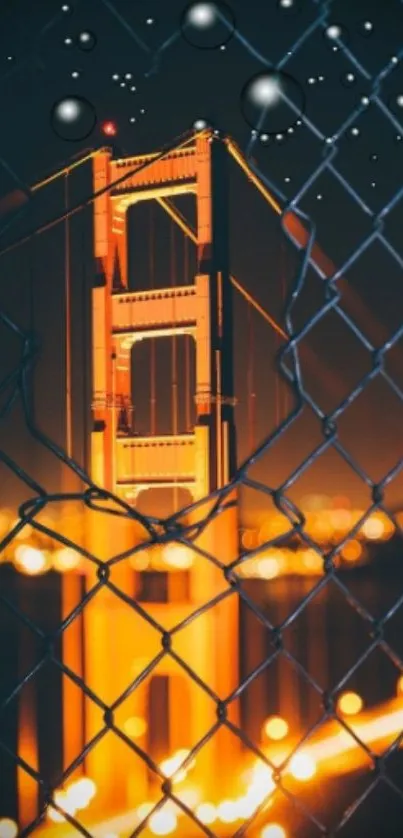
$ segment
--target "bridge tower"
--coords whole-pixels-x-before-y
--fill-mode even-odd
[[[228,483],[235,469],[235,436],[232,349],[232,306],[228,259],[227,180],[227,152],[224,142],[205,131],[169,153],[113,160],[111,152],[101,151],[93,160],[94,192],[101,193],[94,203],[94,246],[97,269],[92,294],[92,371],[93,393],[90,467],[93,480],[134,506],[141,492],[152,487],[178,486],[188,489],[195,502]],[[196,424],[192,433],[140,437],[130,427],[131,381],[131,349],[135,341],[184,334],[191,335],[195,342],[196,372]],[[127,212],[132,203],[163,199],[189,192],[195,196],[197,213],[197,273],[186,286],[134,292],[128,288],[128,253]],[[161,652],[161,635],[141,615],[133,632],[133,611],[105,588],[85,607],[85,673],[92,690],[110,705],[128,687],[141,663]],[[193,664],[198,676],[222,700],[238,687],[238,596],[234,591],[213,608],[207,609],[174,636],[173,647],[178,656]],[[87,756],[86,773],[96,781],[102,813],[132,806],[150,798],[146,767],[114,733],[109,732]],[[170,752],[197,744],[217,722],[216,702],[167,653],[157,668],[168,684]],[[147,602],[147,613],[160,625],[171,629],[219,594],[230,590],[221,569],[202,555],[195,554],[187,576],[186,592],[175,587],[173,575],[168,574],[166,602]],[[237,738],[224,726],[198,754],[191,781],[200,785],[208,798],[232,789],[239,746]],[[195,543],[225,566],[237,556],[238,542],[236,496],[234,492],[225,500],[231,507],[212,519]],[[94,555],[107,545],[110,557],[134,545],[130,521],[123,536],[118,534],[110,515],[105,522],[97,520],[88,537]],[[114,714],[115,724],[123,729],[127,716],[149,718],[149,689],[145,682],[138,685]],[[126,560],[113,566],[111,580],[127,597],[141,604],[140,577]],[[86,742],[100,731],[101,710],[89,700],[85,714]],[[207,501],[192,520],[204,519],[213,502]],[[230,703],[227,718],[237,724],[237,709]],[[135,740],[137,745],[147,751],[146,735]],[[96,580],[95,572],[88,582],[89,590]],[[217,785],[217,765],[220,765],[220,789]]]

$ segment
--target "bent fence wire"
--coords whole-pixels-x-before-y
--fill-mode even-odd
[[[364,744],[335,706],[335,697],[340,688],[375,648],[380,647],[402,673],[403,661],[383,636],[388,623],[403,602],[403,590],[387,612],[375,617],[355,598],[338,573],[336,559],[340,551],[360,530],[363,524],[375,510],[382,510],[399,533],[399,521],[385,503],[385,489],[403,468],[403,457],[399,456],[394,466],[376,485],[357,465],[338,437],[337,419],[376,377],[382,377],[403,402],[403,392],[384,367],[385,356],[403,336],[403,324],[382,346],[374,347],[340,305],[339,280],[376,239],[401,269],[403,260],[386,236],[385,219],[402,198],[403,186],[399,186],[391,201],[375,215],[337,168],[338,142],[371,101],[399,132],[403,128],[382,99],[382,85],[395,65],[392,59],[371,82],[371,91],[329,141],[308,119],[302,116],[307,128],[323,141],[323,157],[298,194],[288,204],[277,184],[270,181],[253,160],[254,139],[246,152],[250,166],[283,205],[282,223],[289,209],[301,217],[309,229],[309,240],[300,254],[300,263],[284,313],[284,328],[288,337],[279,354],[278,363],[295,397],[295,409],[239,468],[231,484],[215,493],[214,503],[199,530],[220,515],[234,486],[248,486],[268,496],[289,523],[288,537],[294,533],[323,559],[323,575],[288,617],[274,626],[246,592],[238,570],[246,559],[269,547],[284,543],[284,536],[270,540],[254,551],[242,551],[230,569],[223,567],[223,577],[232,591],[263,623],[272,640],[272,654],[237,688],[237,699],[254,678],[277,656],[285,656],[314,687],[322,701],[323,717],[309,730],[281,764],[274,765],[247,735],[245,730],[232,724],[226,717],[227,702],[213,695],[209,686],[204,685],[216,702],[217,722],[202,742],[194,742],[184,764],[185,768],[221,726],[228,726],[245,747],[273,771],[273,781],[289,806],[298,808],[314,834],[337,835],[378,784],[386,785],[402,798],[403,791],[389,775],[387,761],[403,740],[403,731],[379,756]],[[77,462],[68,457],[62,448],[42,433],[36,423],[31,396],[32,371],[40,353],[40,336],[25,331],[2,310],[0,314],[2,325],[18,336],[20,349],[12,370],[0,385],[3,400],[0,419],[5,420],[17,399],[21,399],[27,429],[33,438],[73,471],[86,487],[83,492],[50,494],[2,449],[1,462],[27,486],[27,500],[20,506],[17,523],[1,542],[0,547],[4,552],[27,524],[64,545],[75,548],[87,560],[96,564],[98,581],[52,635],[48,635],[14,604],[4,590],[0,594],[0,602],[34,633],[43,645],[43,655],[34,668],[26,672],[1,703],[0,712],[5,712],[46,662],[52,661],[91,701],[95,700],[103,712],[103,728],[95,739],[90,741],[54,785],[49,787],[46,780],[0,738],[0,746],[17,766],[31,776],[41,788],[41,809],[38,817],[20,831],[23,836],[34,833],[44,819],[48,808],[56,810],[82,835],[92,835],[80,822],[79,814],[72,815],[56,802],[54,793],[82,762],[108,730],[121,737],[139,758],[144,760],[161,784],[160,800],[132,832],[133,837],[146,830],[151,816],[171,798],[203,834],[211,836],[217,834],[176,793],[173,783],[150,757],[118,728],[114,715],[126,692],[111,707],[95,696],[87,684],[57,658],[56,645],[73,620],[104,587],[122,599],[122,594],[111,579],[111,567],[127,555],[113,556],[104,563],[70,539],[42,525],[36,519],[52,502],[66,500],[80,502],[82,507],[100,511],[102,503],[111,498],[115,504],[113,514],[129,518],[138,517],[148,534],[147,544],[166,544],[178,540],[192,548],[195,532],[180,524],[182,512],[165,520],[143,516],[92,482]],[[289,791],[283,777],[292,758],[321,722],[337,719],[341,729],[347,730],[372,761],[372,779],[337,823],[329,827],[317,817],[295,789]],[[325,171],[331,172],[350,196],[372,219],[372,230],[334,275],[322,279],[326,286],[326,301],[299,333],[293,330],[293,308],[302,291],[309,266],[321,274],[311,255],[315,240],[315,219],[306,217],[299,208],[302,197]],[[319,591],[333,584],[368,624],[370,643],[336,687],[323,690],[284,645],[282,635]],[[372,503],[363,516],[337,546],[325,552],[306,531],[304,515],[287,497],[287,490],[304,470],[330,448],[334,448],[372,491]],[[306,388],[299,362],[299,345],[305,335],[331,309],[372,354],[372,367],[351,392],[330,414],[324,414]],[[298,467],[283,484],[274,488],[252,480],[248,475],[248,468],[270,448],[296,419],[307,403],[322,422],[323,441]],[[294,55],[315,28],[325,29],[330,19],[330,3],[318,4],[318,18],[309,30],[301,32],[293,50]],[[241,836],[251,829],[273,794],[271,789],[254,811],[232,834]],[[160,656],[173,654],[171,647],[173,632],[160,628],[162,649]],[[346,46],[340,43],[356,73],[364,73],[360,63]],[[175,655],[186,677],[200,683],[191,667]],[[126,598],[125,602],[147,621],[147,613],[139,604]],[[216,602],[207,602],[193,614],[192,620],[214,606]],[[295,247],[287,225],[283,223],[284,233]],[[288,59],[286,54],[278,67],[284,70]],[[149,675],[157,661],[152,661],[146,670]],[[112,511],[106,510],[101,514],[108,515],[113,525]],[[154,58],[154,73],[158,68],[158,53]],[[140,682],[142,674],[128,688]]]

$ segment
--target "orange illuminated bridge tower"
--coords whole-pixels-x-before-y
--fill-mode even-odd
[[[227,200],[227,148],[220,138],[205,132],[165,155],[152,155],[114,160],[107,150],[93,157],[95,193],[130,174],[94,201],[96,277],[92,294],[92,354],[93,400],[91,442],[92,479],[134,506],[141,492],[154,487],[181,487],[187,489],[195,502],[228,483],[235,470],[235,433],[234,416],[231,285],[229,276]],[[132,432],[130,416],[131,394],[131,349],[137,341],[187,334],[195,341],[197,421],[192,433],[140,437]],[[197,272],[185,286],[132,292],[128,287],[128,259],[127,210],[133,203],[159,200],[186,193],[194,194],[197,211]],[[161,632],[110,591],[103,588],[85,608],[85,681],[109,707],[121,695],[146,664],[162,651]],[[144,731],[133,740],[141,748],[148,751],[153,701],[157,708],[156,718],[162,714],[161,693],[167,691],[169,754],[197,744],[217,722],[216,702],[183,669],[173,655],[164,654],[157,668],[157,687],[153,690],[153,672],[129,694],[113,713],[116,726],[125,731],[129,719],[145,720]],[[235,593],[204,612],[173,635],[173,650],[221,700],[230,695],[238,684],[238,598]],[[96,782],[102,812],[133,806],[150,798],[150,776],[144,762],[115,734],[109,731],[86,758],[86,773]],[[221,570],[205,557],[194,553],[185,585],[179,584],[180,573],[169,573],[165,601],[143,603],[148,615],[160,626],[170,629],[229,587]],[[227,781],[232,791],[239,742],[227,729],[222,728],[198,754],[191,778],[207,794],[221,797]],[[238,550],[237,508],[235,504],[212,520],[197,541],[197,545],[225,565],[235,558]],[[89,534],[93,554],[112,557],[134,545],[131,521],[124,530],[115,527],[111,516],[96,515]],[[126,560],[113,565],[112,580],[128,598],[142,604],[141,574]],[[88,743],[102,727],[102,710],[89,700],[85,710],[85,738]],[[194,518],[205,517],[209,508],[206,503]],[[236,709],[230,704],[229,718],[237,723]],[[154,760],[165,757],[160,753],[151,753]],[[87,581],[89,589],[95,582],[95,575]]]

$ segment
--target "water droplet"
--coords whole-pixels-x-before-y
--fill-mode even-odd
[[[121,81],[120,83],[120,87],[123,88],[127,87],[126,86],[126,82],[125,81]]]
[[[66,14],[68,14],[72,12],[72,8],[70,4],[63,4],[61,7],[61,11]]]
[[[15,60],[15,57],[12,55],[8,55],[7,57],[7,61],[11,62],[11,61]]]
[[[374,188],[376,187],[376,182],[372,181],[374,182],[371,182],[371,187]]]
[[[112,75],[112,80],[116,82],[119,81],[120,77],[119,74],[116,73]]]
[[[294,133],[294,129],[291,125],[287,130],[288,135],[289,134],[293,134]]]
[[[269,142],[270,138],[270,137],[268,134],[264,133],[262,134],[261,134],[259,139],[262,144],[266,144]]]
[[[291,177],[285,177],[284,180],[286,183],[289,183],[291,179],[289,178]]]
[[[378,155],[374,153],[370,155],[370,162],[377,162],[378,160]]]
[[[350,132],[351,136],[356,137],[360,135],[360,131],[358,127],[353,127]]]
[[[296,122],[297,127],[298,126],[301,126],[302,124],[302,120],[298,119]]]
[[[202,49],[215,49],[227,43],[231,38],[235,30],[235,17],[229,6],[223,2],[192,2],[185,10],[181,19],[181,32],[186,41],[193,46]]]
[[[326,79],[325,78],[323,75],[319,75],[318,77],[318,81],[321,82],[322,82]]]
[[[318,201],[322,200],[323,197],[322,194],[317,194],[316,198],[317,198]]]
[[[294,124],[305,108],[305,97],[302,87],[291,75],[278,71],[266,71],[255,75],[247,82],[242,91],[240,103],[242,114],[248,125],[260,133],[277,134],[285,132],[290,126]]]
[[[391,59],[391,63],[395,65],[398,64],[399,59],[398,58],[397,56],[392,56]]]
[[[79,78],[81,74],[80,71],[74,70],[76,71],[72,71],[71,76],[72,78],[77,79]]]
[[[79,33],[78,38],[78,47],[84,51],[91,51],[95,48],[97,41],[96,37],[94,33],[88,30],[84,30]]]
[[[399,94],[396,98],[396,104],[397,104],[399,108],[403,108],[403,94]]]
[[[356,83],[357,79],[354,73],[350,71],[341,76],[341,81],[343,85],[347,87],[351,87]]]
[[[136,86],[132,85],[130,88],[130,92],[135,93],[137,89]]]
[[[69,47],[73,45],[73,41],[72,37],[68,36],[66,37],[65,37],[63,42],[65,46]]]
[[[335,41],[345,42],[347,39],[347,32],[343,26],[337,23],[333,23],[326,28],[324,32],[325,41],[329,42],[333,45]]]
[[[140,109],[140,114],[144,115],[146,112],[147,111],[143,108]]]
[[[277,133],[275,137],[276,141],[281,142],[284,140],[284,135],[281,133]]]
[[[136,117],[133,116],[129,118],[129,122],[132,124],[136,122]]]
[[[125,79],[131,81],[133,77],[132,73],[128,73],[130,72],[126,73],[124,77]]]
[[[373,24],[372,22],[367,20],[363,22],[361,31],[363,35],[367,35],[366,36],[370,35],[373,31]]]
[[[219,49],[221,50],[219,51],[225,51],[226,49],[226,45],[220,45]]]
[[[155,21],[154,20],[153,18],[147,18],[146,20],[146,24],[149,25],[153,25]]]
[[[308,80],[308,84],[312,85],[316,83],[316,79],[313,77],[309,77]]]
[[[362,98],[361,96],[361,102],[364,106],[368,106],[370,104],[370,100],[367,96],[363,96]]]
[[[398,134],[397,134],[395,138],[397,142],[403,141],[402,140],[402,135]]]
[[[76,96],[70,96],[62,99],[55,103],[51,112],[51,125],[55,133],[62,139],[69,141],[79,141],[88,137],[92,132],[96,124],[97,120],[95,109],[91,103],[84,98]]]
[[[278,0],[278,7],[281,9],[287,9],[287,10],[291,9],[296,10],[297,6],[296,0]]]
[[[194,121],[193,126],[194,130],[199,131],[201,131],[208,128],[208,124],[206,120],[201,118]]]

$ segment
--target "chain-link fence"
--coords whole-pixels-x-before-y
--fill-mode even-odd
[[[381,792],[378,807],[385,814],[390,792],[402,799],[402,768],[398,761],[403,732],[402,711],[394,700],[355,722],[337,704],[338,695],[376,650],[389,660],[397,677],[403,670],[402,656],[389,639],[388,629],[403,601],[398,573],[386,608],[370,610],[340,570],[340,558],[376,514],[394,533],[394,550],[398,553],[402,521],[387,502],[387,487],[399,477],[403,464],[399,439],[393,465],[375,483],[340,440],[338,421],[375,379],[382,379],[401,402],[403,391],[387,367],[387,357],[403,337],[403,324],[376,346],[343,306],[342,280],[376,242],[401,271],[403,258],[388,236],[386,222],[403,197],[400,182],[389,202],[375,213],[338,168],[339,145],[369,107],[378,109],[396,132],[403,133],[403,127],[382,96],[383,87],[401,59],[398,53],[375,75],[368,73],[343,39],[343,29],[333,23],[331,3],[314,4],[317,14],[276,67],[280,73],[314,33],[327,34],[355,74],[366,78],[366,93],[333,135],[328,137],[303,113],[299,118],[321,144],[321,156],[291,201],[255,159],[262,133],[256,125],[246,154],[250,169],[280,202],[282,231],[300,256],[282,320],[287,338],[279,353],[278,364],[294,398],[294,408],[239,468],[231,483],[210,497],[207,513],[205,500],[164,519],[142,514],[91,481],[84,469],[55,440],[42,432],[36,421],[32,383],[41,340],[35,322],[25,329],[3,309],[0,313],[3,328],[15,343],[10,368],[1,383],[1,421],[6,422],[17,402],[22,406],[24,425],[37,451],[45,450],[63,464],[63,485],[50,492],[4,449],[0,454],[4,469],[26,487],[26,500],[18,508],[18,519],[2,538],[1,551],[8,559],[31,527],[31,538],[72,551],[93,571],[91,584],[84,585],[78,576],[58,590],[59,610],[49,631],[31,615],[52,608],[45,578],[26,580],[15,598],[13,576],[4,574],[0,600],[4,611],[31,639],[12,649],[10,661],[4,653],[4,680],[8,685],[0,705],[4,784],[22,807],[34,795],[34,816],[18,826],[18,835],[39,834],[42,827],[51,834],[118,835],[162,834],[261,835],[265,838],[345,834],[351,820],[352,835],[378,835],[374,820],[363,825],[359,818],[377,788]],[[116,572],[130,557],[139,572],[145,547],[155,551],[173,544],[184,547],[200,562],[219,570],[218,596],[180,615],[168,629],[147,607],[146,592],[124,593]],[[288,494],[297,479],[329,450],[335,451],[371,495],[373,503],[346,526],[343,535],[325,546],[311,534],[303,513]],[[324,412],[307,387],[300,361],[300,347],[307,334],[332,311],[370,355],[371,365],[333,410]],[[172,761],[163,763],[145,748],[140,716],[131,716],[131,728],[120,723],[120,710],[168,658],[183,681],[172,692],[164,669],[151,699],[162,739],[176,700],[176,726],[186,726],[186,690],[183,679],[214,708],[215,722]],[[285,683],[290,694],[302,683],[313,697],[309,722],[287,746],[263,744],[253,732],[255,705],[249,702],[250,720],[233,722],[231,710],[261,678],[285,663],[294,676]],[[350,252],[344,263],[325,272],[316,255],[316,219],[301,210],[308,190],[315,187],[324,173],[330,174],[370,221],[371,229]],[[245,669],[231,695],[222,696],[197,673],[198,643],[205,643],[201,620],[221,604],[236,601],[241,605],[243,640],[256,664]],[[240,547],[239,554],[227,563],[198,546],[202,535],[228,514],[235,489],[256,491],[284,521],[282,532],[250,548]],[[245,579],[247,563],[293,542],[321,566],[312,585],[298,590],[291,609],[278,608],[273,617]],[[365,626],[363,645],[358,654],[351,635],[343,641],[354,646],[353,658],[332,682],[321,662],[309,665],[309,643],[316,647],[325,627],[320,621],[301,630],[299,618],[331,588]],[[82,813],[91,800],[91,760],[105,739],[120,742],[101,753],[101,782],[112,787],[123,768],[105,762],[109,758],[147,767],[147,791],[135,810],[104,818],[101,798],[96,826]],[[251,477],[251,468],[286,435],[307,405],[320,422],[323,438],[277,487]],[[204,779],[217,788],[216,799],[200,797],[179,785],[222,731],[228,732],[222,748],[241,746],[233,777],[225,779],[235,790],[222,801],[219,787],[225,784],[220,764],[215,764],[216,776]],[[136,547],[101,559],[85,547],[83,528],[90,517],[107,519],[113,542],[126,522],[137,525]],[[52,762],[50,736],[38,761],[32,683],[50,665],[59,675],[57,691],[49,680],[42,689],[42,727],[54,716],[53,736],[64,736],[64,769]],[[113,701],[106,701],[88,684],[94,669],[78,645],[98,659],[99,672],[109,657],[120,662],[124,682]],[[114,602],[127,610],[126,622],[115,622],[128,633],[105,639],[102,618],[92,623],[92,639],[83,640],[87,610],[104,594],[103,609],[114,615]],[[300,329],[294,329],[294,311],[312,269],[324,284],[324,300]],[[223,657],[238,656],[238,637],[226,636],[218,619],[210,645],[227,644]],[[65,526],[54,527],[45,519],[50,510],[63,503],[75,510],[66,517]],[[45,227],[36,206],[30,217],[34,223],[24,238],[31,259],[37,231]],[[191,655],[184,659],[174,644],[179,633],[193,627]],[[289,650],[286,633],[297,625],[304,654]],[[161,72],[159,59],[179,36],[174,36],[152,55],[153,73]],[[95,707],[98,714],[89,739],[78,729]],[[72,220],[94,197],[61,212],[58,220]],[[82,778],[83,765],[88,776],[75,797],[62,790]],[[177,603],[179,596],[169,582],[159,602]],[[20,732],[10,729],[9,710],[19,705]],[[135,634],[140,663],[133,674],[129,659]],[[12,819],[0,821],[1,838],[14,836]],[[251,772],[244,791],[238,789],[242,765]],[[307,231],[304,242],[294,235],[296,217]],[[125,29],[128,21],[117,7],[106,2]],[[334,615],[334,632],[340,631],[342,605]],[[387,566],[374,586],[394,576]],[[254,48],[237,30],[234,35],[248,50]],[[286,596],[273,581],[272,599]],[[32,549],[32,574],[41,555]],[[272,710],[283,716],[283,699]],[[63,637],[73,632],[66,654]],[[397,822],[387,834],[402,834]],[[141,768],[135,769],[134,783],[140,783]],[[253,654],[255,638],[263,656]],[[34,656],[28,642],[38,645]],[[153,585],[150,599],[158,599]]]

